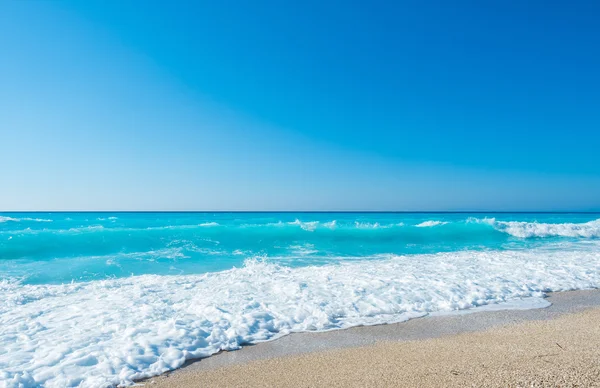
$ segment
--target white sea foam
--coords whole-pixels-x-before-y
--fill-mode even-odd
[[[316,250],[314,244],[306,243],[307,244],[299,245],[293,245],[289,247],[292,253],[296,255],[305,256],[317,253],[320,251]]]
[[[269,226],[282,227],[286,225],[284,222],[280,221],[276,222],[275,222],[264,224],[246,224],[240,225],[243,227],[258,227]]]
[[[544,237],[568,237],[591,238],[600,237],[600,219],[595,220],[584,223],[543,223],[533,222],[511,221],[498,221],[494,218],[474,219],[472,218],[468,220],[472,222],[486,223],[491,225],[498,230],[519,238]]]
[[[332,221],[324,223],[323,226],[330,229],[335,229],[337,225],[337,221],[336,220],[332,220]]]
[[[401,223],[389,224],[383,224],[383,225],[378,222],[371,223],[369,222],[363,222],[355,221],[355,227],[359,229],[385,229],[404,226],[404,223],[400,222]]]
[[[60,229],[62,230],[57,230],[54,232],[63,233],[80,233],[93,232],[101,230],[105,230],[105,227],[101,225],[90,225],[90,226],[71,228],[66,230]]]
[[[24,221],[35,222],[51,222],[53,221],[49,219],[33,218],[16,218],[5,216],[0,216],[0,223],[9,222],[20,222]]]
[[[321,223],[320,221],[307,221],[305,222],[298,219],[292,222],[287,222],[288,225],[296,225],[300,226],[304,230],[314,232],[317,228],[322,227],[330,229],[336,229],[337,225],[337,221],[333,220],[328,222]],[[285,225],[280,221],[275,224],[271,223],[266,225],[281,226]]]
[[[288,222],[289,225],[296,225],[300,226],[303,230],[312,231],[316,230],[317,226],[318,228],[319,221],[315,221],[303,222],[298,219],[296,219],[296,220],[292,222]]]
[[[133,259],[149,261],[155,261],[159,259],[170,259],[175,260],[184,258],[188,258],[188,256],[184,254],[184,249],[189,249],[187,246],[183,247],[166,248],[154,250],[137,252],[123,253],[100,256],[86,256],[79,258],[89,260],[101,259],[105,259],[115,262],[122,259]]]
[[[218,226],[220,225],[216,222],[204,222],[206,223],[202,223],[197,226],[205,227],[209,227]]]
[[[29,233],[33,234],[48,233],[73,234],[100,232],[99,231],[110,233],[127,232],[141,232],[167,230],[178,230],[195,229],[199,227],[204,227],[219,226],[219,223],[210,222],[201,224],[181,225],[170,225],[140,228],[130,227],[106,227],[102,225],[95,225],[75,227],[67,229],[34,229],[28,228],[21,230],[0,231],[0,233]]]
[[[52,222],[54,221],[50,219],[32,218],[22,218],[19,220],[24,221],[42,222]]]
[[[430,221],[425,221],[419,224],[415,225],[417,227],[432,227],[446,224],[449,222],[434,220],[428,220]]]
[[[377,222],[374,223],[364,222],[355,221],[355,227],[359,229],[374,229],[381,228],[381,225]]]
[[[29,387],[42,385],[49,388],[70,386],[95,387],[119,384],[132,384],[133,380],[158,374],[179,367],[188,359],[208,356],[222,349],[238,349],[241,345],[276,338],[291,332],[336,329],[359,325],[396,322],[431,313],[448,312],[533,297],[542,297],[544,292],[599,287],[600,283],[600,252],[598,243],[588,242],[584,244],[534,250],[497,251],[463,251],[426,255],[394,256],[374,261],[360,261],[315,267],[288,268],[265,262],[249,261],[244,267],[217,273],[189,276],[144,276],[59,285],[23,285],[13,281],[0,281],[0,385]]]

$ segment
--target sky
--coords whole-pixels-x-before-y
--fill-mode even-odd
[[[92,0],[0,1],[0,210],[199,210],[544,211],[600,211],[600,29],[600,2],[588,1],[384,1],[199,1],[189,2]]]

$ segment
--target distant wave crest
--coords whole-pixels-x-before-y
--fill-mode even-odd
[[[497,230],[519,238],[548,237],[563,237],[586,238],[595,238],[600,237],[600,219],[583,223],[546,223],[515,221],[498,221],[494,218],[486,218],[482,219],[470,219],[471,222],[483,223],[491,225]]]
[[[431,227],[443,225],[448,224],[448,222],[435,220],[427,220],[429,221],[425,221],[414,226],[419,227]]]
[[[204,222],[206,223],[202,223],[197,226],[205,227],[209,227],[218,226],[220,225],[216,222]]]
[[[51,222],[53,221],[49,219],[33,218],[16,218],[5,216],[0,216],[0,223],[9,222]]]

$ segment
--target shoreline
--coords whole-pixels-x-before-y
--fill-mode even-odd
[[[562,319],[580,319],[581,314],[597,314],[600,318],[600,289],[549,293],[546,300],[552,303],[549,307],[525,310],[499,310],[467,311],[463,313],[433,316],[428,316],[398,323],[370,326],[362,326],[333,331],[293,333],[274,340],[246,346],[239,350],[219,353],[207,358],[189,361],[180,368],[162,375],[137,382],[155,387],[165,386],[186,387],[197,386],[207,379],[213,384],[211,377],[233,374],[235,380],[236,373],[249,373],[254,370],[254,379],[244,380],[244,385],[270,385],[261,378],[273,377],[273,372],[257,373],[256,368],[262,368],[267,371],[290,362],[309,362],[313,359],[332,358],[331,353],[341,353],[334,357],[344,357],[357,352],[374,352],[386,361],[389,357],[384,356],[391,351],[388,349],[381,354],[380,346],[394,347],[418,344],[425,345],[437,341],[452,341],[463,337],[478,336],[504,330],[506,326],[525,327],[558,322]],[[293,365],[289,365],[280,371],[291,380],[270,381],[276,385],[296,385],[299,381],[283,372],[287,370],[294,371]],[[477,358],[480,352],[476,352],[470,358]],[[226,380],[223,386],[232,386]]]

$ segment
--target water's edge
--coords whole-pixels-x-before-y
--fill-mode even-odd
[[[545,305],[540,304],[538,308],[522,309],[514,308],[489,310],[485,308],[478,308],[440,315],[430,314],[419,319],[412,319],[403,322],[365,326],[359,326],[338,330],[319,332],[307,332],[293,333],[277,339],[249,345],[234,351],[222,351],[209,357],[189,360],[181,367],[158,376],[136,380],[136,383],[145,384],[151,383],[154,379],[159,379],[175,374],[193,373],[268,359],[349,348],[368,346],[381,342],[395,342],[418,341],[441,337],[488,330],[493,328],[530,321],[555,319],[563,315],[577,313],[592,308],[600,308],[600,289],[591,289],[548,293]]]

